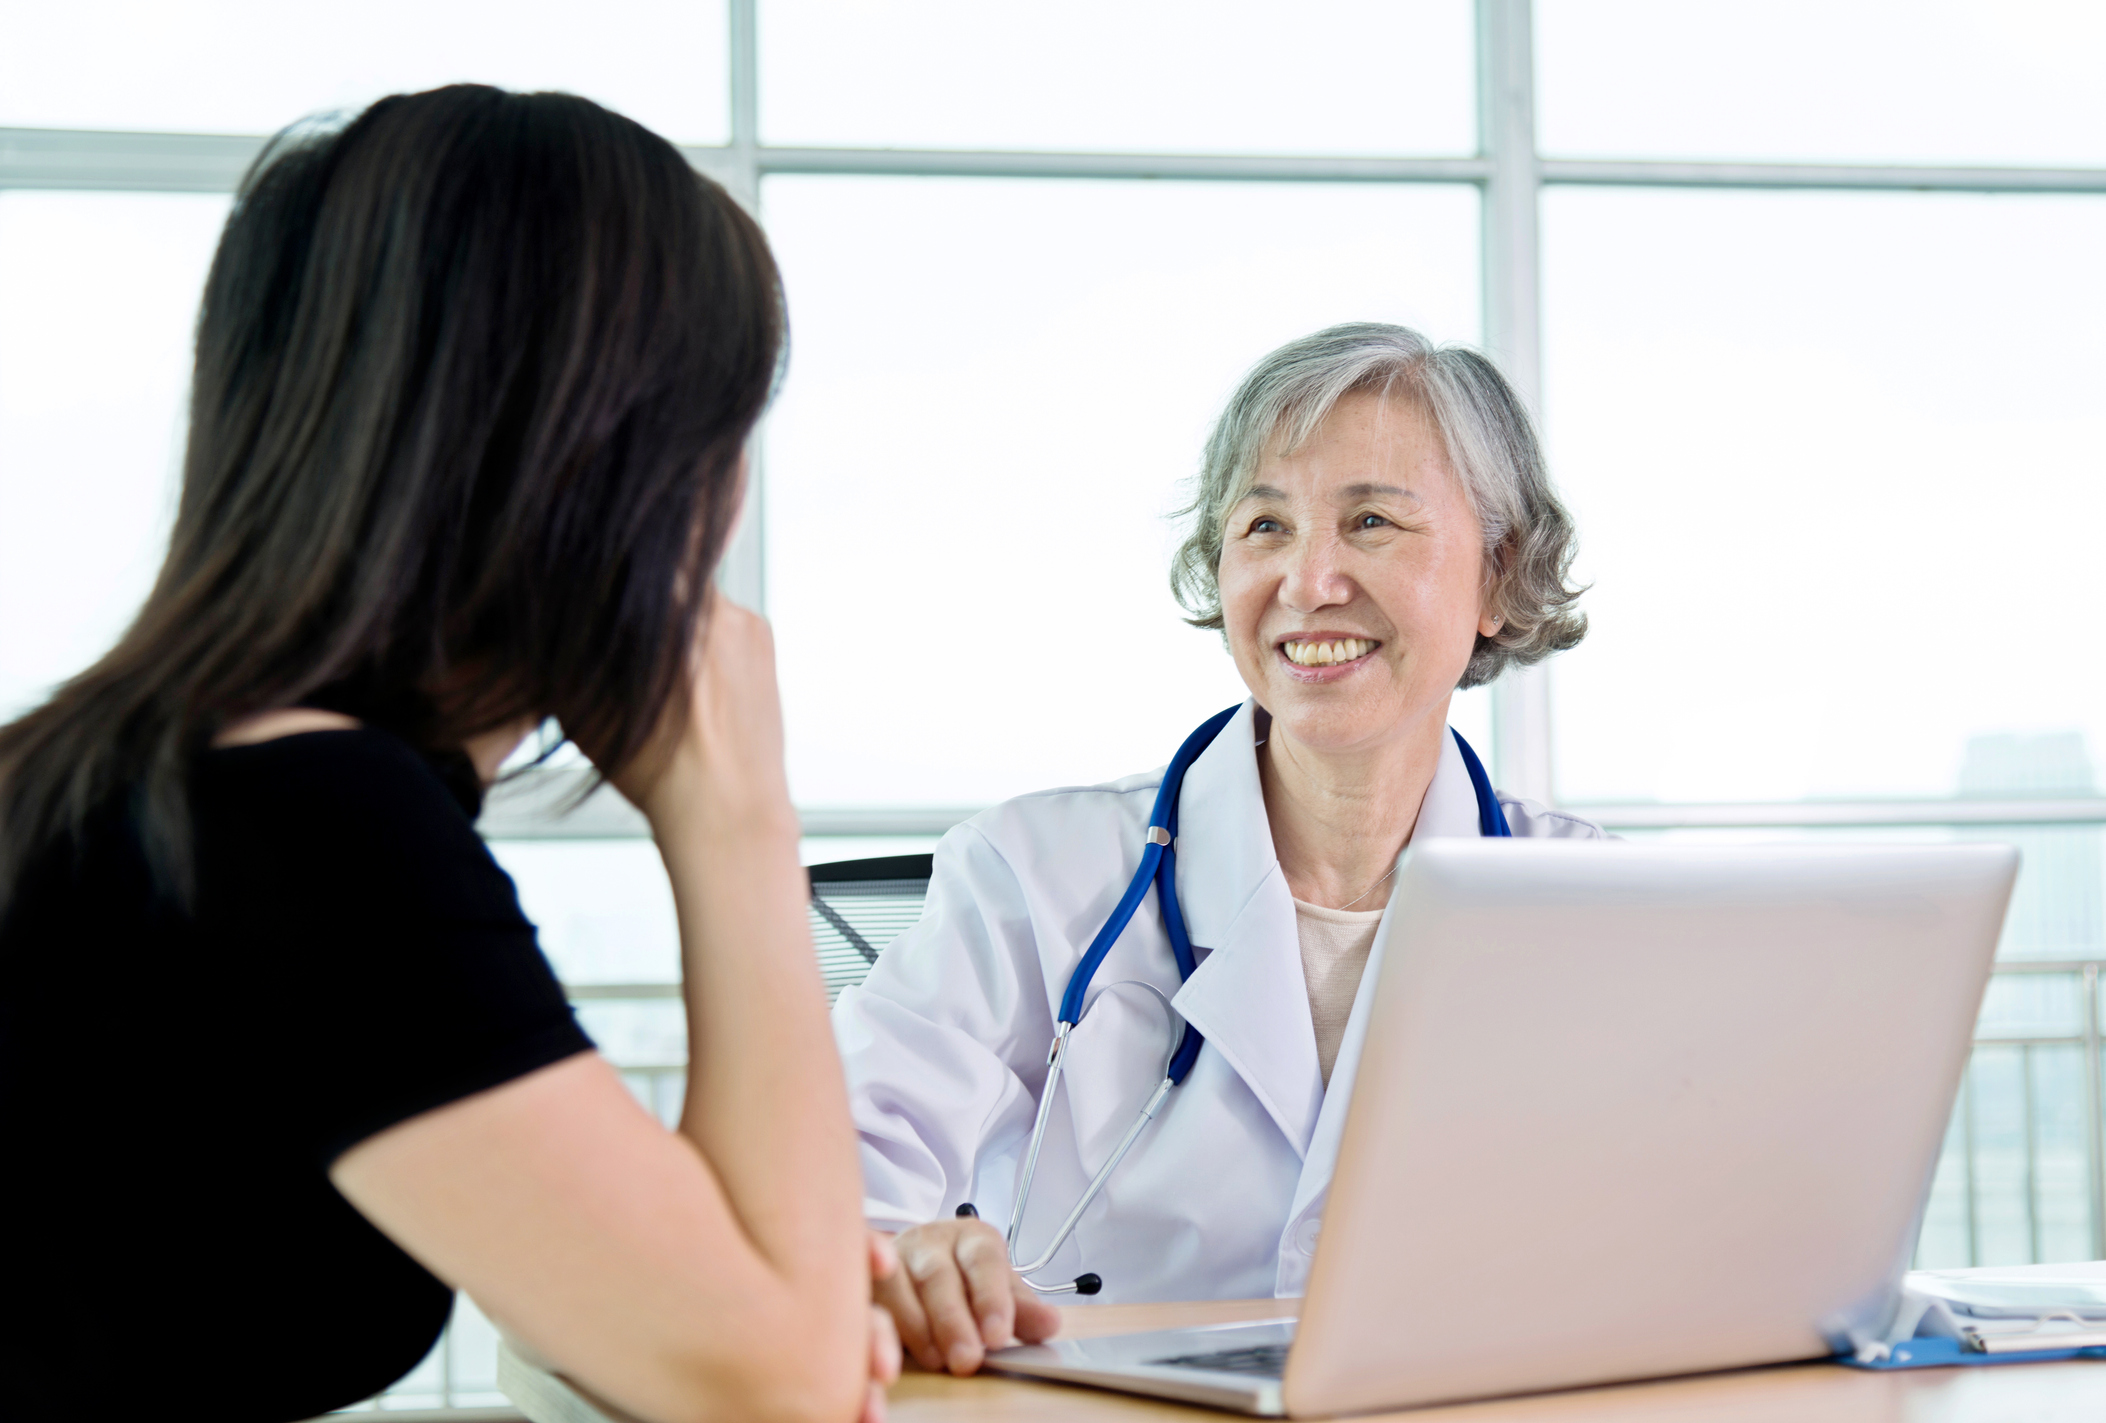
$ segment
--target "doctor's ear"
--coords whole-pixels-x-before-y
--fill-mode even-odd
[[[1484,563],[1479,598],[1478,633],[1487,638],[1495,636],[1504,625],[1504,615],[1500,610],[1507,572],[1507,547],[1503,540],[1500,545],[1487,551]]]

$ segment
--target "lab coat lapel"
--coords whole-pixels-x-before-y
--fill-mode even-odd
[[[1443,734],[1443,753],[1420,809],[1413,833],[1413,841],[1423,838],[1479,838],[1481,831],[1477,794],[1466,764],[1451,732]]]
[[[1329,1085],[1313,1132],[1290,1216],[1290,1222],[1321,1209],[1332,1175],[1372,1010],[1372,999],[1392,921],[1401,906],[1394,895],[1387,904],[1345,1028]],[[1421,806],[1411,843],[1434,838],[1476,838],[1481,834],[1475,788],[1452,736],[1444,736],[1444,753]]]
[[[1254,703],[1247,702],[1188,771],[1182,793],[1177,854],[1179,895],[1193,943],[1205,955],[1173,1004],[1250,1089],[1298,1155],[1305,1153],[1323,1096],[1291,895],[1277,866],[1255,758]]]

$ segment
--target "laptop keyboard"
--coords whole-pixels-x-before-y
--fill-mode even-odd
[[[1176,1366],[1273,1378],[1282,1378],[1289,1345],[1279,1344],[1243,1347],[1212,1352],[1173,1356],[1146,1361],[1151,1365]]]

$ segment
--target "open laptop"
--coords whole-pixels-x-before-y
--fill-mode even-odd
[[[1697,847],[1520,840],[1439,840],[1411,850],[1399,872],[1363,1052],[1300,1320],[1065,1341],[994,1351],[989,1364],[1012,1372],[1160,1395],[1256,1414],[1325,1416],[1819,1357],[1890,1319],[1961,1073],[2019,861],[2001,845]]]

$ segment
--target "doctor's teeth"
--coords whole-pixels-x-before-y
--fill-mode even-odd
[[[1353,661],[1368,654],[1377,644],[1371,639],[1337,639],[1322,641],[1290,641],[1283,644],[1283,650],[1291,662],[1304,666],[1329,665]]]

